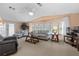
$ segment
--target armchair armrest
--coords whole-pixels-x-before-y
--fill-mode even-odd
[[[0,41],[0,56],[13,54],[14,53],[17,51],[17,41],[15,40],[9,40],[5,41]]]
[[[17,38],[15,37],[6,37],[6,39],[5,37],[3,41],[12,40],[17,40]]]
[[[17,44],[16,40],[9,40],[5,41],[0,41],[0,45],[8,44],[11,43],[16,42]]]

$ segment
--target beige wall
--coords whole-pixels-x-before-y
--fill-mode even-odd
[[[79,26],[79,14],[73,14],[69,16],[70,21],[70,25],[73,26]]]
[[[26,23],[27,26],[29,24],[26,22],[14,21],[5,21],[4,19],[4,23],[14,23],[15,25],[15,32],[17,32],[21,30],[20,28],[22,23]]]
[[[32,29],[32,24],[43,23],[49,22],[51,23],[55,22],[53,23],[57,24],[62,21],[63,21],[62,18],[67,17],[69,18],[69,22],[71,27],[75,26],[79,26],[79,13],[73,13],[75,14],[70,14],[57,16],[44,16],[36,19],[29,23],[30,29],[31,31]]]
[[[22,23],[19,22],[15,23],[15,32],[21,31],[20,30],[20,28],[21,24]]]
[[[63,18],[66,16],[68,16],[70,21],[70,26],[79,26],[79,14],[68,14],[70,15],[66,15],[62,16],[64,15],[58,16],[45,16],[38,18],[34,20],[29,23],[30,29],[31,32],[32,28],[32,24],[39,23],[47,23],[48,22],[53,23],[54,21],[55,25],[57,22],[57,24],[62,21],[62,17]],[[22,23],[23,22],[11,21],[4,21],[6,22],[15,23],[15,32],[19,31],[20,30],[20,26]]]
[[[23,22],[11,21],[3,21],[6,23],[14,23],[15,25],[15,32],[20,31],[20,27],[22,23]]]
[[[45,24],[50,23],[53,25],[58,25],[62,20],[63,22],[62,18],[66,17],[64,16],[43,16],[45,17],[41,17],[36,19],[29,23],[29,29],[30,33],[32,30],[32,26],[36,24],[37,24],[47,23]]]

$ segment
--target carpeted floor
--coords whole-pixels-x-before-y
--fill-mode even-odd
[[[11,56],[79,56],[79,53],[76,48],[73,47],[63,42],[63,40],[59,40],[61,41],[57,43],[58,42],[51,42],[50,40],[48,41],[44,41],[40,40],[40,42],[36,44],[32,44],[27,42],[25,42],[25,38],[21,38],[23,39],[18,39],[18,43],[19,45],[17,53],[16,53]]]

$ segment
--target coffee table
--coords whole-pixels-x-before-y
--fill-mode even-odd
[[[27,36],[25,41],[31,43],[35,44],[39,42],[39,39],[37,37],[31,36]]]

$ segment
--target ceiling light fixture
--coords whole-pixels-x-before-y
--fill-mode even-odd
[[[33,12],[29,12],[29,15],[32,16],[35,14]]]

